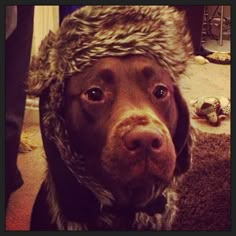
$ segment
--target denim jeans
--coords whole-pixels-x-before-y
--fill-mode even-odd
[[[25,105],[26,99],[25,84],[28,72],[30,60],[33,29],[34,6],[17,6],[17,26],[13,33],[8,38],[5,42],[5,129],[5,185],[6,201],[8,201],[9,194],[21,186],[23,182],[21,175],[17,167],[17,160],[18,150],[24,115]]]

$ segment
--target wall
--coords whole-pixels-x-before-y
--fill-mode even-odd
[[[59,25],[59,6],[35,6],[34,19],[34,28],[32,46],[31,55],[37,55],[38,49],[40,45],[42,40],[43,40],[50,30],[54,32],[58,29]],[[38,98],[34,98],[34,99],[27,97],[25,114],[24,118],[24,122],[28,124],[38,124],[39,122],[38,100]]]
[[[208,6],[208,12],[210,17],[211,17],[217,7],[217,5],[211,5],[213,6]],[[229,6],[224,6],[224,16],[226,17],[230,17],[230,13],[231,7]],[[221,10],[219,6],[218,10],[219,14]],[[214,15],[217,16],[218,16],[218,14]]]
[[[35,6],[34,26],[33,40],[32,45],[32,50],[31,54],[33,55],[37,54],[38,49],[42,40],[48,33],[50,29],[54,32],[58,29],[59,25],[59,7],[57,6]]]

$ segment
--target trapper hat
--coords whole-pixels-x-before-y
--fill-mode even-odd
[[[82,72],[84,68],[91,65],[100,58],[108,56],[143,55],[155,58],[161,66],[167,70],[174,80],[178,78],[180,74],[184,72],[189,58],[192,54],[192,44],[189,32],[186,27],[185,16],[183,12],[177,11],[174,7],[162,6],[90,6],[83,7],[65,18],[60,28],[55,34],[50,32],[43,42],[40,48],[36,65],[30,76],[33,83],[30,89],[37,94],[45,88],[54,79],[62,81],[67,77],[79,72]]]
[[[164,6],[86,6],[77,10],[65,18],[57,32],[50,32],[42,42],[38,54],[32,61],[29,77],[28,86],[29,93],[39,96],[41,101],[40,106],[41,128],[46,140],[53,144],[70,171],[74,175],[78,182],[92,191],[102,205],[111,205],[114,199],[112,194],[87,174],[83,164],[83,156],[76,152],[69,142],[68,134],[65,125],[63,114],[65,81],[76,73],[80,73],[101,58],[111,56],[141,55],[155,59],[171,76],[174,81],[178,79],[181,73],[185,71],[188,61],[192,54],[192,42],[186,25],[184,13],[178,11],[174,7]]]

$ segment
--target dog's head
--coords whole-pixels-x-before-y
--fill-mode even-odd
[[[189,122],[188,109],[178,89],[168,73],[154,60],[140,56],[128,56],[126,57],[110,57],[101,59],[91,67],[87,68],[83,73],[76,74],[69,79],[66,87],[65,120],[71,143],[77,152],[85,156],[85,164],[88,172],[110,190],[121,204],[134,205],[144,205],[153,197],[153,190],[156,194],[159,189],[169,183],[175,174],[179,174],[187,170],[189,166],[189,153],[183,153],[188,146]]]
[[[190,160],[188,143],[189,137],[189,119],[188,110],[178,88],[174,82],[185,69],[188,59],[192,52],[191,41],[182,15],[173,8],[166,6],[128,6],[107,6],[82,8],[66,18],[56,34],[50,33],[42,43],[39,55],[32,64],[30,75],[30,91],[41,96],[41,124],[44,140],[48,149],[54,150],[46,152],[49,160],[60,157],[66,164],[81,185],[85,185],[101,199],[101,188],[107,190],[110,199],[116,199],[119,205],[125,206],[130,204],[136,207],[142,207],[155,198],[172,181],[174,176],[178,176],[185,172],[189,167]],[[52,155],[54,151],[59,155]]]

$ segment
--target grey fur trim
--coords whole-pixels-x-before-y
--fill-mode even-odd
[[[176,190],[177,184],[179,181],[175,176],[171,184],[164,190],[163,194],[166,198],[167,199],[167,203],[165,211],[162,215],[158,213],[153,216],[149,216],[149,215],[143,212],[137,212],[133,223],[133,229],[138,230],[151,230],[155,231],[166,230],[171,230],[171,227],[173,223],[178,209],[177,208],[178,194],[177,196]]]

